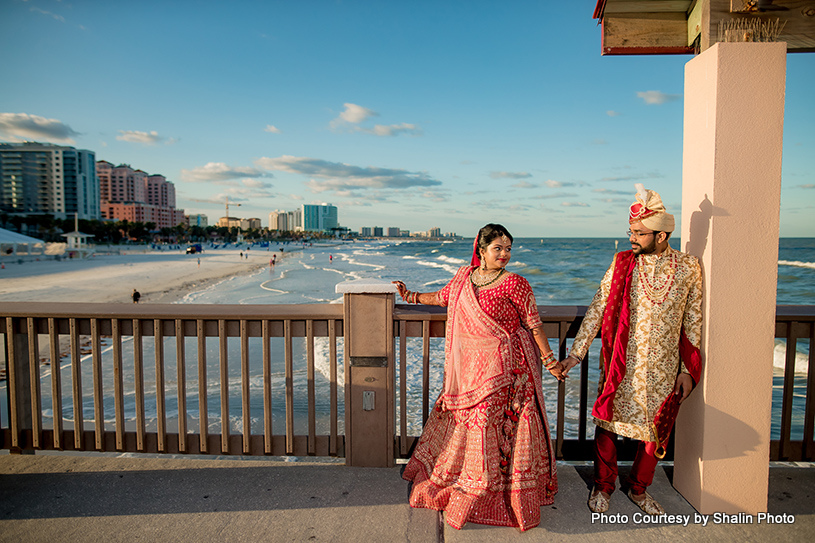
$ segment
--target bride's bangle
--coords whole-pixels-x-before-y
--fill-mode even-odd
[[[558,362],[555,355],[553,351],[551,351],[547,354],[541,356],[541,361],[546,369],[551,369],[556,366]]]

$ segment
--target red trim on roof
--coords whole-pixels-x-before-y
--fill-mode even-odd
[[[594,11],[593,18],[602,20],[606,3],[606,0],[598,0]]]
[[[625,55],[674,54],[693,54],[695,49],[691,46],[674,46],[670,47],[602,47],[602,55]]]

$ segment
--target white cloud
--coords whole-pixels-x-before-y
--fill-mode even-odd
[[[812,189],[815,188],[815,184],[805,184],[797,186],[800,188],[808,189]]]
[[[495,171],[491,171],[489,175],[491,178],[496,179],[504,178],[511,179],[523,179],[532,177],[531,173],[525,172],[517,172]]]
[[[561,182],[554,180],[549,179],[544,183],[547,187],[554,188],[560,188],[564,186]]]
[[[450,200],[447,194],[441,191],[437,190],[427,190],[420,195],[423,200],[428,200],[436,202],[446,202]]]
[[[391,137],[404,134],[416,136],[422,135],[422,129],[414,124],[406,123],[402,123],[387,125],[377,124],[372,127],[360,126],[368,119],[379,116],[379,113],[367,108],[351,103],[344,103],[345,110],[336,118],[330,122],[330,127],[334,130],[364,133],[374,135],[381,137]]]
[[[619,116],[622,115],[618,112],[613,110],[608,110],[606,113],[608,116],[613,117]]]
[[[252,178],[241,179],[242,184],[247,187],[252,188],[271,188],[272,184],[266,181],[260,179]]]
[[[48,16],[56,20],[64,23],[66,19],[62,16],[36,7],[30,7],[30,11],[37,13],[39,13],[43,15]]]
[[[146,145],[155,145],[164,141],[168,143],[173,143],[174,140],[167,140],[163,137],[159,136],[156,131],[147,132],[137,131],[130,131],[120,130],[120,135],[116,137],[117,140]]]
[[[669,94],[659,91],[650,90],[652,91],[640,91],[636,93],[639,98],[643,99],[644,102],[649,105],[658,105],[681,99],[683,95],[673,94]]]
[[[45,140],[49,142],[74,144],[72,137],[80,135],[69,126],[56,119],[50,119],[24,113],[0,113],[0,133],[7,141],[18,142],[30,140]]]
[[[254,178],[263,177],[267,177],[270,175],[256,168],[246,167],[231,167],[224,163],[210,162],[203,166],[191,169],[192,170],[182,169],[181,174],[182,179],[189,181],[222,181],[244,177]]]
[[[376,125],[371,129],[366,129],[358,127],[359,131],[372,134],[383,137],[396,136],[400,134],[405,134],[417,136],[422,135],[422,130],[417,125],[406,123],[399,123],[401,124],[385,125]]]
[[[254,163],[259,167],[269,170],[285,171],[313,178],[305,184],[315,192],[355,189],[401,189],[420,186],[434,186],[441,185],[440,181],[434,179],[424,172],[411,172],[406,170],[374,167],[362,167],[341,163],[331,162],[319,159],[304,157],[283,156],[276,158],[261,158]]]
[[[517,183],[512,185],[513,188],[521,188],[525,189],[532,188],[536,188],[538,185],[525,181],[521,181]]]
[[[280,134],[281,130],[275,126],[273,125],[267,125],[264,131],[267,132],[276,134]]]
[[[370,109],[351,103],[344,103],[345,110],[335,119],[331,121],[331,125],[334,129],[346,123],[351,124],[359,124],[371,117],[378,116],[378,113]]]
[[[589,207],[589,204],[582,202],[571,202],[563,201],[565,202],[561,202],[561,206],[566,207]]]

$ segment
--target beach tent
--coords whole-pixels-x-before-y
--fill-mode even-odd
[[[41,240],[14,232],[0,228],[0,256],[4,257],[23,254],[27,255],[44,254],[45,242]]]

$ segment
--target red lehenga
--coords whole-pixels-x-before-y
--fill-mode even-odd
[[[466,266],[459,269],[453,280],[437,293],[439,304],[449,306],[446,337],[444,390],[425,424],[423,434],[402,476],[412,482],[410,505],[444,511],[447,523],[459,530],[466,522],[529,529],[540,524],[540,507],[551,504],[557,489],[556,464],[553,456],[534,344],[529,331],[541,324],[531,287],[526,280],[515,274],[507,273],[492,287],[475,290],[469,279],[473,267]]]

